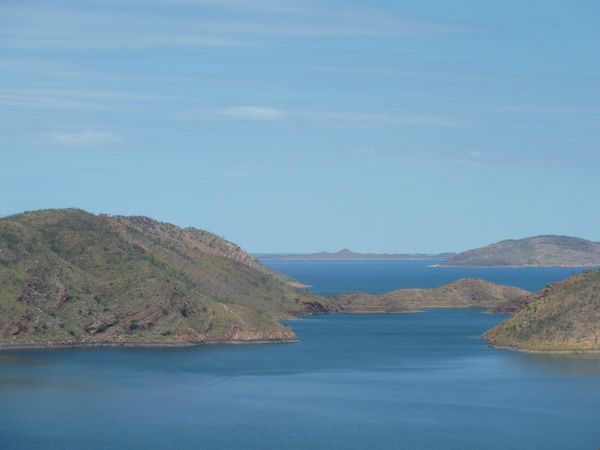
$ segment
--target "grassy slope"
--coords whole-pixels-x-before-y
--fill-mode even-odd
[[[562,236],[537,236],[518,240],[506,240],[484,247],[467,251],[456,255],[448,261],[447,265],[456,266],[460,265],[465,266],[593,266],[600,265],[600,243],[577,238]]]
[[[45,210],[0,219],[0,345],[24,345],[149,343],[168,344],[191,341],[202,342],[290,340],[294,338],[293,332],[275,322],[295,312],[302,311],[304,302],[313,300],[312,296],[290,287],[285,278],[269,270],[236,246],[211,233],[189,228],[184,229],[142,217],[119,217],[97,216],[78,210]]]
[[[373,295],[362,293],[350,293],[330,298],[330,306],[338,311],[355,312],[408,311],[430,308],[449,307],[484,307],[493,309],[510,310],[520,303],[529,293],[518,288],[498,285],[479,279],[462,279],[434,289],[402,289],[379,295]]]
[[[526,350],[545,351],[600,350],[600,271],[592,271],[570,277],[564,281],[555,284],[528,298],[521,309],[511,317],[486,333],[487,337],[492,345]]]

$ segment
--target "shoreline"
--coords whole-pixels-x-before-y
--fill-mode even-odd
[[[144,342],[136,341],[75,342],[55,343],[26,343],[0,344],[0,352],[24,350],[43,350],[109,348],[182,348],[221,345],[281,344],[291,344],[300,342],[300,338],[294,338],[243,340],[208,340],[196,341],[182,340],[160,341],[153,340]],[[306,317],[322,315],[351,314],[418,314],[437,309],[479,309],[483,313],[495,313],[487,311],[486,307],[462,306],[445,306],[408,310],[351,310],[314,312],[314,313],[307,312],[293,315],[289,320],[301,320]]]
[[[263,344],[290,344],[299,342],[298,338],[292,339],[278,339],[236,340],[214,341],[171,341],[165,342],[159,341],[137,342],[132,341],[116,342],[96,342],[40,344],[36,343],[28,344],[0,344],[0,352],[18,350],[46,350],[63,349],[96,348],[181,348],[221,345],[240,345]]]
[[[281,344],[291,344],[300,342],[299,338],[295,337],[293,338],[244,340],[202,341],[188,341],[184,340],[178,341],[151,341],[141,342],[137,341],[103,342],[39,343],[28,343],[0,344],[0,352],[24,350],[47,350],[70,349],[111,348],[181,348],[222,345]],[[346,314],[410,314],[423,313],[433,309],[440,309],[440,307],[433,307],[416,310],[378,310],[332,311],[309,313],[303,313],[291,316],[293,317],[287,320],[301,320],[305,317],[323,315]],[[441,309],[482,309],[479,307],[441,307]]]
[[[573,265],[569,264],[551,265],[460,265],[437,264],[427,266],[433,268],[471,268],[469,269],[478,268],[488,268],[492,269],[505,268],[510,268],[514,269],[519,268],[569,268],[578,269],[576,268],[589,269],[600,268],[600,265]]]
[[[291,344],[301,342],[298,337],[286,339],[227,340],[219,341],[214,340],[190,341],[183,340],[179,341],[149,341],[145,342],[133,341],[112,342],[46,343],[0,344],[0,352],[6,352],[28,350],[51,350],[74,349],[109,348],[149,349],[180,348],[225,345],[280,344]],[[441,307],[431,307],[414,310],[366,310],[332,311],[316,313],[306,313],[293,316],[291,320],[320,315],[353,314],[410,314],[425,313],[432,310],[441,309],[474,309],[481,310],[481,313],[500,314],[506,314],[487,310],[485,307],[463,306],[443,306]],[[529,349],[505,345],[496,345],[484,333],[477,338],[486,340],[490,349],[506,350],[528,354],[563,355],[600,355],[600,349],[563,349],[547,350]]]
[[[561,355],[600,355],[600,349],[570,349],[572,350],[564,349],[547,350],[533,349],[529,349],[506,345],[496,345],[484,334],[479,337],[488,341],[488,347],[491,348],[503,350],[508,350],[522,353],[533,354],[546,354],[550,355],[554,354]]]

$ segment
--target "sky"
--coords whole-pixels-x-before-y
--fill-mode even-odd
[[[367,252],[426,252],[459,251],[504,239],[540,234],[565,234],[600,241],[600,57],[600,2],[593,0],[442,0],[101,0],[0,0],[0,216],[42,208],[78,207],[94,213],[145,215],[176,224],[211,230],[253,252],[309,252],[344,248]]]

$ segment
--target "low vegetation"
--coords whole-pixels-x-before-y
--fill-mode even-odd
[[[506,240],[484,247],[463,252],[452,257],[445,265],[454,266],[582,266],[600,266],[600,243],[578,238],[565,236],[537,236],[518,240]]]
[[[341,295],[332,298],[329,304],[330,308],[337,311],[350,312],[390,312],[411,311],[432,308],[463,307],[478,307],[487,308],[491,311],[509,312],[517,309],[529,292],[515,287],[497,285],[483,280],[470,278],[458,280],[438,288],[426,289],[402,289],[379,295],[374,295],[358,292]]]
[[[304,303],[314,300],[314,296],[291,286],[289,280],[265,267],[234,244],[208,232],[159,222],[145,217],[97,216],[80,210],[69,209],[30,212],[0,219],[0,346],[107,345],[134,345],[147,344],[168,345],[197,342],[256,341],[284,341],[296,339],[294,334],[277,321],[304,310]]]
[[[491,345],[533,351],[581,351],[600,350],[600,271],[596,270],[572,276],[566,280],[549,286],[545,289],[527,298],[521,309],[508,319],[486,333]]]

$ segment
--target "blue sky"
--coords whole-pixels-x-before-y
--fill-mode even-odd
[[[338,250],[414,252],[456,251],[503,239],[538,234],[569,234],[600,241],[600,57],[600,5],[596,0],[528,1],[254,0],[153,0],[53,1],[4,0],[0,5],[0,215],[41,208],[72,207],[115,214],[143,214],[174,223],[211,230],[254,252]]]

